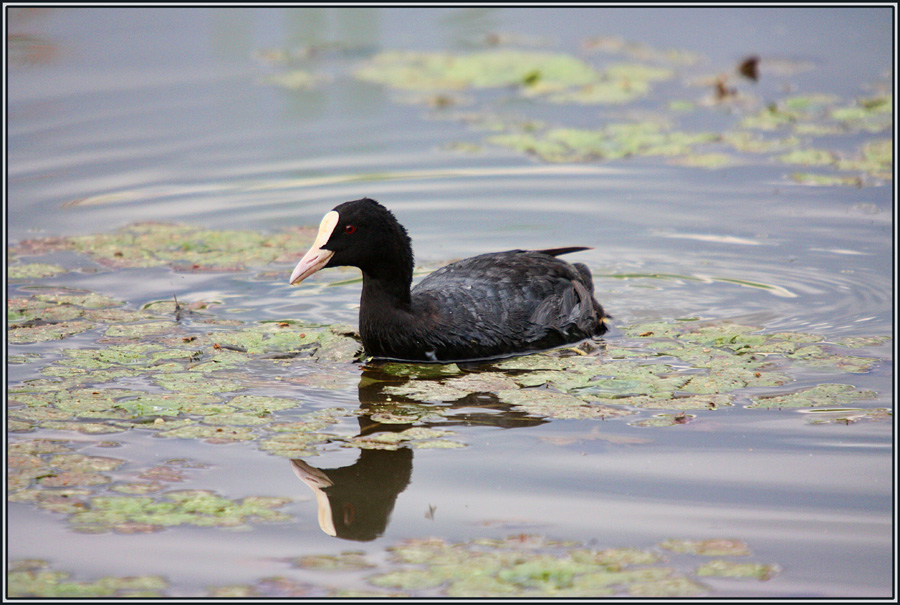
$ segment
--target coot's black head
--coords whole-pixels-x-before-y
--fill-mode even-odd
[[[326,267],[347,266],[359,267],[365,274],[378,277],[392,276],[407,283],[411,280],[413,259],[410,239],[404,227],[398,223],[392,212],[374,200],[365,198],[338,205],[322,219],[315,241],[310,249],[297,265],[290,278],[290,284],[295,285],[319,270]]]

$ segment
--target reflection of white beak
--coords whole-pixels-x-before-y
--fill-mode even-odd
[[[310,249],[299,262],[293,271],[289,280],[290,285],[296,285],[325,266],[334,254],[335,252],[321,248],[329,241],[335,227],[339,221],[339,216],[337,212],[329,211],[322,220],[316,238]]]
[[[317,501],[318,516],[318,520],[320,527],[325,534],[335,537],[337,533],[333,523],[331,505],[323,489],[332,485],[332,481],[320,470],[307,464],[301,460],[291,460],[292,469],[297,477],[301,479],[314,493]]]

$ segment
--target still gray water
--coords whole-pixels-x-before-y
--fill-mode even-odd
[[[149,419],[216,422],[208,404],[247,414],[226,392],[297,401],[271,413],[281,423],[327,419],[329,439],[307,446],[312,456],[288,456],[275,430],[229,418],[218,421],[244,436],[231,441],[119,424],[130,399],[121,392],[114,417],[93,412],[71,417],[74,382],[55,403],[45,404],[46,380],[73,380],[80,353],[119,345],[105,320],[56,339],[10,339],[8,458],[18,475],[8,488],[7,545],[11,584],[19,596],[150,594],[169,596],[516,595],[602,596],[609,587],[579,583],[588,571],[498,573],[483,584],[463,586],[450,575],[416,584],[395,553],[418,540],[440,539],[444,553],[510,538],[565,557],[570,540],[580,549],[636,549],[673,572],[674,583],[613,582],[612,594],[802,597],[884,597],[893,594],[893,207],[892,8],[804,8],[632,9],[8,8],[7,298],[18,301],[56,292],[97,293],[132,313],[177,301],[197,310],[167,342],[142,335],[135,342],[176,347],[230,327],[247,330],[293,320],[313,326],[356,326],[360,283],[352,270],[324,270],[294,289],[286,281],[307,244],[224,271],[180,246],[176,262],[128,262],[127,247],[105,257],[79,236],[108,237],[146,221],[266,235],[313,226],[336,204],[368,195],[390,208],[411,234],[420,276],[454,259],[509,248],[593,247],[570,258],[591,267],[597,297],[614,319],[596,359],[624,351],[688,377],[704,364],[640,340],[667,335],[665,326],[753,326],[753,335],[802,334],[811,347],[766,352],[790,383],[747,385],[719,409],[623,406],[632,415],[580,418],[515,405],[510,387],[532,392],[512,366],[461,369],[502,387],[468,390],[464,397],[381,390],[406,378],[373,365],[299,357],[274,367],[260,359],[209,379],[246,381],[203,393],[167,386],[147,371],[86,382],[78,387],[166,393],[196,406]],[[100,510],[103,497],[162,498],[176,490],[205,490],[232,503],[270,497],[279,518],[248,515],[241,530],[127,517],[127,525],[78,525],[81,509]],[[382,450],[354,441],[375,423],[433,430]],[[758,402],[835,383],[864,395],[766,407]],[[715,558],[769,567],[764,579],[700,573],[697,568]],[[102,594],[99,578],[156,577],[142,585]],[[337,520],[363,528],[346,534],[321,512],[323,473]],[[63,572],[79,587],[37,582],[40,568]],[[58,456],[95,456],[93,469],[62,467]],[[744,545],[722,555],[705,555],[702,540]],[[550,390],[583,395],[591,391],[553,379]],[[45,275],[12,272],[31,263],[56,266]],[[490,63],[537,65],[514,76]],[[11,336],[23,327],[10,302]],[[442,389],[461,384],[436,374]],[[759,74],[736,68],[750,58]]]

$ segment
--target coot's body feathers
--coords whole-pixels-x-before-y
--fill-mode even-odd
[[[360,334],[368,356],[416,361],[447,362],[500,357],[547,349],[601,335],[606,331],[603,307],[594,299],[592,278],[586,265],[568,263],[555,257],[586,248],[563,248],[535,251],[517,250],[479,255],[456,262],[434,271],[410,291],[412,276],[412,253],[407,234],[388,210],[369,199],[343,204],[334,209],[337,216],[324,218],[317,247],[330,257],[324,261],[315,244],[295,271],[291,281],[296,284],[311,273],[308,267],[315,261],[326,267],[349,263],[363,270],[363,289],[360,306]]]

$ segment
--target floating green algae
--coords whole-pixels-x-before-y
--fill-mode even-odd
[[[271,263],[296,261],[299,252],[309,246],[315,233],[315,228],[295,228],[272,234],[249,231],[217,231],[181,224],[146,222],[132,224],[109,234],[25,240],[12,247],[11,251],[20,255],[32,255],[63,250],[83,253],[102,265],[114,268],[170,266],[178,270],[191,271],[239,271],[248,267]]]
[[[692,578],[660,564],[663,560],[657,552],[630,548],[592,550],[577,542],[562,542],[535,535],[522,534],[502,539],[480,539],[457,543],[435,538],[405,540],[388,548],[390,562],[399,567],[369,577],[368,581],[376,586],[397,590],[410,596],[489,597],[589,597],[619,595],[667,597],[705,595],[711,590]]]
[[[876,358],[837,354],[820,345],[814,344],[800,348],[795,351],[786,354],[786,356],[808,366],[827,370],[851,373],[862,373],[871,370],[877,362]]]
[[[226,527],[235,528],[248,527],[248,523],[285,521],[291,518],[276,509],[288,503],[289,499],[265,497],[247,497],[239,501],[231,500],[205,490],[182,490],[165,492],[155,497],[137,496],[97,496],[90,499],[88,509],[71,515],[69,520],[76,531],[91,533],[114,531],[124,533],[157,531],[165,527],[187,524],[205,527]]]
[[[834,121],[838,122],[846,129],[859,132],[882,132],[890,129],[892,125],[893,107],[892,94],[858,99],[842,107],[833,108],[830,112],[830,118]]]
[[[695,146],[717,140],[718,135],[710,133],[691,133],[669,129],[656,122],[614,123],[599,129],[556,128],[538,132],[507,133],[488,137],[488,142],[535,155],[548,162],[580,162],[607,159],[615,159],[633,156],[675,156],[691,154]]]
[[[726,132],[722,136],[722,141],[732,147],[736,150],[741,152],[761,154],[762,153],[772,153],[780,151],[784,151],[798,147],[801,143],[801,139],[795,136],[788,136],[783,138],[763,137],[753,132],[743,131]]]
[[[889,139],[882,139],[865,143],[860,148],[856,157],[839,159],[836,164],[839,170],[851,170],[865,173],[873,177],[885,180],[893,180],[893,142]]]
[[[736,158],[730,155],[722,153],[696,153],[690,152],[673,159],[671,163],[678,165],[684,166],[713,169],[728,167],[738,164],[739,162]]]
[[[529,51],[517,51],[500,49],[466,54],[458,54],[434,52],[392,51],[382,52],[368,60],[353,73],[358,79],[402,89],[419,90],[481,88],[490,88],[516,85],[538,87],[551,90],[587,84],[597,79],[597,73],[593,68],[576,58],[560,53]]]
[[[396,450],[402,444],[418,449],[450,449],[464,447],[466,444],[443,438],[449,435],[456,434],[451,431],[421,427],[413,427],[400,432],[380,432],[369,435],[355,437],[347,440],[346,446],[364,449],[377,449]]]
[[[840,407],[842,408],[817,408],[801,410],[806,416],[808,424],[841,424],[848,425],[863,421],[886,422],[893,422],[893,414],[892,410],[885,408],[872,408],[868,409]]]
[[[73,451],[73,442],[34,439],[12,441],[9,446],[8,501],[30,503],[42,509],[68,515],[68,521],[76,531],[91,533],[114,531],[121,533],[146,533],[177,525],[228,527],[248,527],[248,523],[285,521],[290,518],[277,509],[288,503],[288,498],[246,497],[241,500],[231,500],[205,490],[179,490],[163,492],[160,482],[177,482],[183,480],[185,470],[205,468],[207,466],[186,460],[171,460],[145,471],[137,476],[140,482],[130,481],[121,482],[107,473],[120,470],[126,461],[110,457],[85,455]]]
[[[666,125],[666,134],[651,141],[627,132],[614,133],[607,130],[627,124],[609,124],[597,129],[578,129],[564,123],[535,125],[534,120],[519,119],[519,123],[532,125],[522,128],[495,114],[504,110],[483,109],[484,115],[461,114],[457,119],[493,132],[484,142],[534,156],[549,163],[594,162],[644,156],[668,156],[672,164],[710,169],[746,164],[779,162],[858,172],[854,175],[796,173],[788,177],[807,184],[861,186],[892,178],[891,146],[881,141],[865,143],[856,157],[848,158],[837,150],[811,148],[801,149],[807,137],[836,136],[888,132],[892,124],[892,95],[845,101],[833,94],[789,95],[760,107],[759,99],[732,91],[715,103],[668,99],[664,104],[652,97],[654,83],[674,80],[677,70],[687,65],[664,53],[652,52],[650,62],[619,64],[578,70],[559,67],[532,67],[550,55],[560,59],[566,55],[495,50],[463,55],[444,53],[385,52],[370,60],[356,73],[357,77],[400,89],[444,90],[513,87],[509,92],[532,101],[564,105],[627,105],[639,100],[659,106],[657,114],[647,112],[626,127],[640,132]],[[710,133],[687,133],[674,126],[687,109],[695,114],[737,98],[733,128]],[[707,148],[723,142],[742,152],[758,156],[747,159]],[[459,142],[456,148],[466,151],[482,149],[471,142]],[[453,103],[448,101],[430,103],[443,108]],[[579,73],[579,78],[566,78],[563,73]],[[621,44],[614,52],[623,53]]]
[[[878,358],[837,355],[820,348],[824,338],[818,335],[786,332],[764,333],[759,327],[729,323],[683,322],[644,324],[623,328],[637,339],[623,349],[637,345],[646,352],[642,356],[605,359],[603,355],[566,355],[565,349],[499,361],[480,371],[446,375],[438,374],[384,387],[383,392],[393,397],[428,402],[454,402],[479,393],[492,395],[501,402],[532,415],[554,418],[612,418],[632,413],[628,408],[705,412],[733,406],[736,393],[746,388],[761,389],[783,387],[794,379],[784,371],[793,361],[811,367],[825,359],[833,372],[864,371],[876,366]],[[669,426],[689,422],[695,415],[672,413],[635,421],[636,426]],[[657,355],[678,360],[679,369],[668,363],[659,363]],[[861,345],[886,343],[884,338],[860,340]]]
[[[814,387],[786,395],[753,397],[753,403],[746,407],[753,408],[812,408],[824,406],[834,407],[848,404],[860,400],[873,399],[876,395],[874,391],[861,390],[851,385],[841,384],[821,384]]]
[[[682,413],[674,414],[664,414],[655,414],[650,417],[628,423],[633,426],[656,428],[667,427],[686,424],[690,422],[696,415]]]
[[[70,573],[53,571],[49,563],[42,560],[20,560],[9,562],[7,577],[7,596],[11,598],[45,598],[62,599],[85,598],[160,598],[169,585],[163,578],[156,576],[116,577],[104,577],[91,582],[73,580]]]
[[[729,394],[717,394],[713,395],[683,395],[672,397],[637,396],[620,398],[612,401],[618,404],[650,409],[687,410],[715,410],[725,407],[731,407],[733,396]]]
[[[893,153],[892,142],[888,139],[866,142],[861,147],[855,157],[842,157],[831,151],[819,149],[799,149],[777,156],[777,160],[790,164],[799,164],[807,166],[830,166],[842,171],[854,171],[881,180],[892,180]],[[850,176],[827,174],[795,173],[791,177],[796,181],[811,184],[836,184],[863,185],[861,176]]]
[[[7,266],[7,279],[15,280],[40,279],[55,276],[67,272],[67,269],[54,264],[40,263],[26,263],[24,264],[15,264]]]
[[[142,429],[163,437],[196,439],[214,443],[253,441],[262,449],[276,455],[309,455],[328,442],[357,443],[320,431],[337,418],[292,440],[279,426],[278,412],[300,405],[290,398],[263,400],[247,394],[248,388],[282,388],[286,384],[311,387],[349,388],[380,384],[377,418],[389,423],[425,424],[446,418],[450,408],[432,404],[461,401],[473,396],[493,398],[508,411],[538,417],[576,419],[612,419],[642,409],[709,412],[730,405],[741,389],[754,388],[757,402],[767,388],[782,387],[793,380],[786,370],[794,364],[827,373],[866,372],[877,366],[880,357],[842,354],[840,347],[870,348],[885,345],[890,338],[878,336],[827,344],[821,336],[796,333],[765,333],[759,327],[717,322],[656,323],[622,327],[633,340],[604,351],[560,349],[549,353],[517,357],[463,370],[457,365],[370,363],[361,380],[355,362],[362,349],[353,327],[308,325],[290,319],[255,323],[217,319],[208,301],[180,302],[164,299],[133,310],[120,301],[91,292],[37,288],[29,296],[8,298],[8,324],[12,335],[45,324],[60,328],[83,321],[86,329],[99,327],[96,344],[64,349],[40,370],[43,377],[7,387],[10,399],[9,428],[22,433],[42,428],[96,434]],[[406,440],[416,447],[460,447],[460,443],[439,437]],[[678,413],[647,419],[643,424],[678,423]],[[358,443],[367,447],[397,447],[381,437]],[[283,374],[292,366],[308,369],[289,376]],[[342,411],[341,418],[353,418],[359,410]],[[308,364],[319,364],[330,369],[324,374]],[[251,366],[265,371],[258,376],[245,370]],[[638,130],[649,136],[660,129]],[[144,226],[149,234],[162,227]]]
[[[719,539],[697,540],[670,539],[658,544],[662,548],[677,553],[691,554],[709,556],[744,556],[752,554],[749,548],[742,540],[736,539]]]
[[[91,433],[116,432],[137,429],[155,431],[159,436],[201,439],[213,443],[258,440],[268,432],[273,413],[300,405],[296,399],[242,394],[247,388],[260,386],[260,380],[242,370],[253,362],[277,373],[263,383],[279,389],[285,361],[278,358],[285,353],[288,361],[300,351],[314,363],[345,363],[353,361],[360,344],[344,326],[309,327],[286,322],[235,325],[204,333],[199,323],[194,330],[170,320],[164,330],[154,329],[128,334],[129,338],[101,338],[95,346],[63,349],[60,356],[40,370],[45,377],[8,387],[10,402],[10,428],[16,432],[45,428]],[[88,311],[72,302],[105,310],[104,306],[120,302],[83,294],[78,298],[31,298],[41,305],[49,305],[48,309],[80,313]],[[162,304],[139,310],[115,309],[120,313],[113,318],[117,326],[145,325],[149,314],[174,311],[174,305]],[[114,388],[119,380],[141,381],[151,390]],[[24,313],[10,314],[12,322],[22,321]],[[25,309],[20,300],[12,309]],[[348,365],[342,372],[353,372]]]
[[[814,149],[799,149],[776,157],[778,160],[790,164],[800,164],[808,166],[814,166],[835,164],[837,159],[834,153],[826,150]]]
[[[766,360],[769,356],[779,355],[807,366],[837,372],[864,372],[873,368],[878,362],[878,358],[846,355],[831,352],[828,347],[822,345],[824,337],[811,334],[783,332],[777,333],[763,333],[758,327],[727,323],[716,325],[694,325],[684,324],[650,324],[625,328],[628,333],[653,340],[646,346],[669,353],[696,365],[714,368],[718,374],[729,368],[735,375],[748,381],[746,386],[777,386],[787,382],[773,372]],[[885,336],[861,342],[887,342]],[[721,351],[731,351],[734,355],[723,356]]]
[[[346,551],[336,555],[309,555],[296,558],[290,561],[293,566],[303,569],[321,570],[330,571],[346,571],[365,570],[377,567],[366,558],[364,553],[355,551]]]
[[[207,594],[212,597],[249,598],[313,596],[350,597],[355,596],[440,598],[444,597],[575,598],[610,596],[677,597],[714,595],[713,590],[699,581],[703,577],[719,577],[726,581],[752,577],[764,582],[779,572],[779,565],[716,559],[701,564],[694,572],[683,572],[666,565],[658,549],[616,548],[593,549],[578,541],[562,541],[535,534],[521,534],[500,538],[480,538],[457,543],[437,538],[411,538],[387,546],[383,556],[354,551],[326,555],[310,554],[284,560],[296,568],[325,574],[314,584],[304,584],[282,577],[264,577],[250,584],[209,587]],[[22,560],[9,562],[8,575],[11,597],[176,596],[163,580],[155,577],[104,578],[94,582],[71,582],[69,573],[53,570],[46,561]],[[190,502],[191,515],[215,515],[224,502],[216,500],[196,501],[194,492],[186,492],[175,501]],[[730,540],[707,540],[693,544],[724,545],[743,542]],[[709,557],[722,548],[707,548],[696,556]],[[123,527],[133,532],[143,529],[140,521]],[[334,588],[339,585],[362,585],[358,588]],[[131,498],[137,501],[159,501],[148,498]],[[751,554],[744,544],[742,555]]]
[[[681,49],[658,50],[648,45],[612,37],[594,37],[583,41],[582,53],[601,52],[622,58],[628,62],[586,61],[576,56],[553,50],[517,50],[501,46],[473,52],[423,52],[407,50],[384,50],[358,64],[352,74],[358,79],[402,91],[421,92],[412,102],[444,111],[440,119],[454,119],[491,133],[484,142],[534,156],[545,162],[596,162],[651,155],[668,157],[671,164],[710,169],[753,163],[767,165],[777,162],[815,166],[828,170],[851,171],[856,175],[799,173],[784,175],[797,182],[814,185],[868,186],[892,179],[892,145],[886,140],[865,142],[853,158],[838,148],[828,149],[809,144],[810,137],[842,137],[884,134],[893,128],[893,99],[890,93],[850,99],[824,92],[784,93],[764,102],[744,87],[733,87],[723,74],[701,77],[693,67],[701,63],[701,56]],[[622,113],[634,121],[627,126],[639,131],[665,125],[669,136],[654,142],[638,141],[632,135],[607,133],[609,117],[596,129],[575,128],[563,111],[555,124],[543,116],[540,124],[527,116],[510,116],[512,104],[519,114],[537,105],[616,105],[635,111],[622,112],[613,119],[622,121]],[[722,124],[722,106],[729,108],[728,121],[712,133],[685,133],[677,125],[689,111],[692,123],[702,116]],[[766,59],[765,66],[782,76],[816,68],[812,63]],[[484,147],[469,140],[448,145],[467,153]],[[682,98],[698,85],[707,89],[713,98]],[[722,152],[720,142],[755,157],[745,158]],[[445,109],[463,104],[477,106],[473,111],[451,113]],[[307,71],[297,74],[297,86],[307,86],[312,78]],[[737,70],[743,77],[756,80],[760,75],[749,75],[744,62]],[[477,94],[484,89],[503,89],[504,95]],[[394,101],[409,104],[409,94]],[[465,100],[454,91],[467,91]],[[278,77],[293,78],[289,72]]]
[[[660,49],[643,42],[629,40],[616,36],[595,36],[583,40],[580,47],[586,52],[600,52],[619,55],[624,55],[636,60],[678,65],[692,65],[697,63],[703,58],[699,55],[684,49],[672,48]]]
[[[498,393],[500,400],[528,413],[534,415],[562,419],[585,419],[592,418],[601,419],[612,418],[627,415],[631,413],[626,410],[600,404],[592,404],[572,395],[541,389],[522,389],[503,390]]]
[[[653,82],[668,80],[674,77],[674,71],[666,68],[636,63],[611,65],[599,73],[599,77],[595,81],[563,91],[552,93],[546,99],[552,103],[572,103],[588,105],[601,104],[624,104],[649,94]]]
[[[699,576],[708,576],[738,578],[753,578],[762,581],[766,581],[777,575],[780,571],[780,567],[776,565],[768,565],[756,563],[737,563],[733,561],[723,560],[714,560],[700,566],[695,573]]]
[[[98,470],[110,470],[125,462],[118,459],[114,465],[109,458],[104,465],[92,465],[89,459],[58,458],[63,453],[72,456],[71,449],[66,442],[45,440],[30,440],[28,441],[11,441],[7,448],[7,487],[10,492],[27,488],[41,482],[48,486],[54,478],[66,472],[98,474]],[[56,462],[52,462],[47,458],[46,454],[53,454]],[[109,482],[105,476],[103,482]]]
[[[313,589],[310,585],[296,582],[290,579],[279,576],[265,577],[253,585],[232,585],[209,589],[209,596],[218,599],[231,599],[288,598],[309,597]]]
[[[19,344],[61,339],[93,329],[100,323],[116,322],[115,316],[110,316],[111,307],[122,306],[122,302],[95,293],[63,289],[33,294],[27,298],[21,297],[7,298],[8,339],[10,343]]]
[[[38,324],[24,324],[12,327],[8,332],[8,342],[16,344],[38,342],[63,339],[67,337],[85,332],[94,328],[96,324],[86,321],[78,320]]]
[[[854,176],[844,176],[827,174],[805,173],[792,173],[789,177],[794,181],[802,184],[818,186],[833,186],[838,185],[842,186],[861,187],[863,184],[861,178]]]

